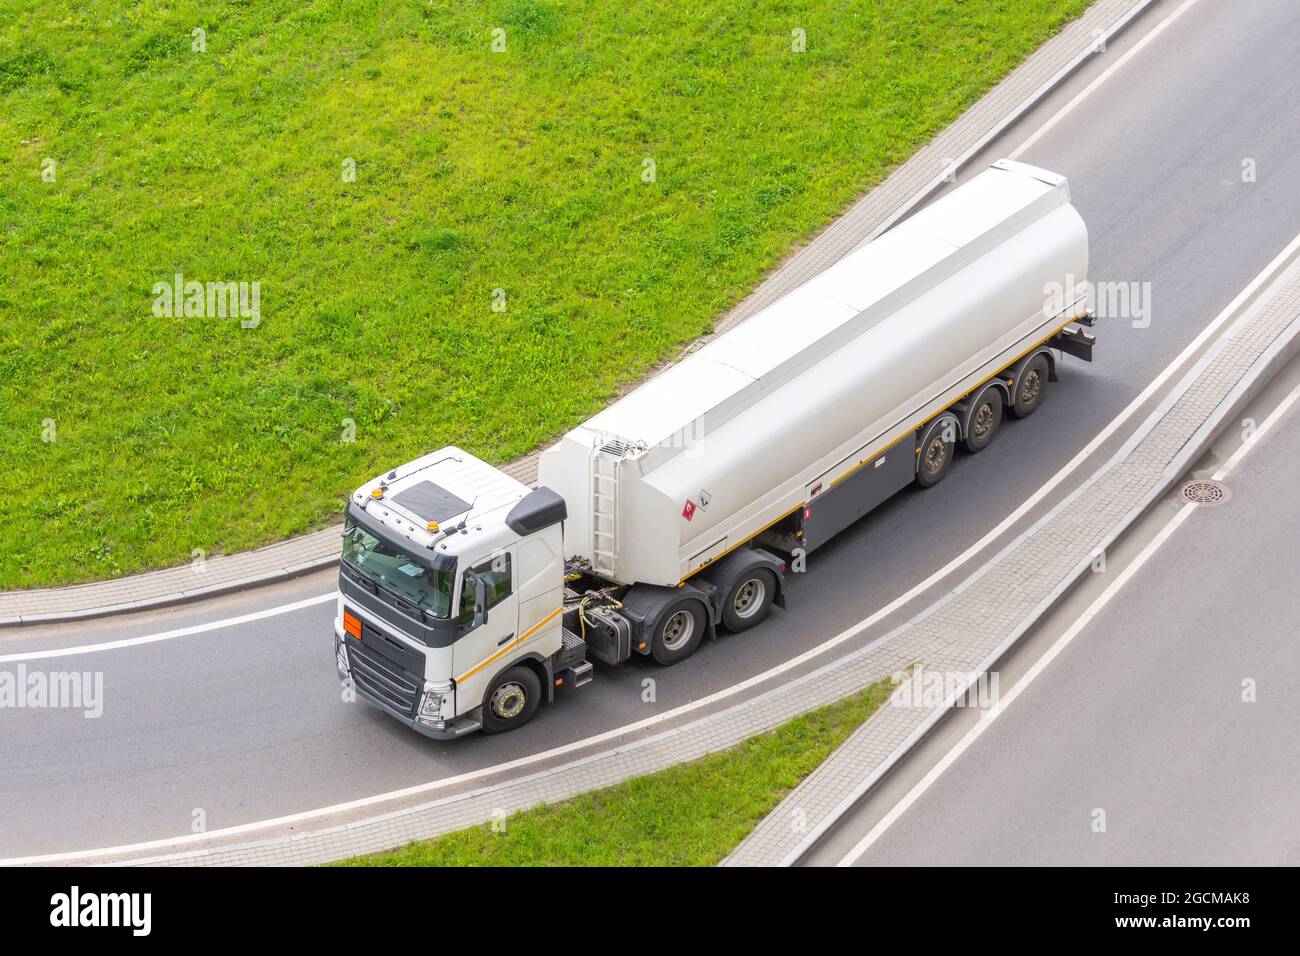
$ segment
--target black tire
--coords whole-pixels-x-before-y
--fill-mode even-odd
[[[694,653],[704,635],[706,624],[704,609],[700,602],[692,599],[683,599],[668,606],[654,623],[651,639],[651,656],[661,665],[670,666],[686,659]]]
[[[1019,419],[1027,417],[1034,412],[1041,403],[1046,389],[1050,369],[1047,357],[1040,353],[1030,360],[1017,379],[1011,407],[1012,414]]]
[[[968,453],[976,453],[987,447],[992,441],[1002,420],[1003,410],[1002,392],[997,386],[987,386],[970,405],[963,437],[963,446]]]
[[[925,429],[919,448],[916,473],[916,481],[923,488],[931,487],[939,482],[949,471],[954,457],[958,425],[955,418],[947,413],[937,418]]]
[[[767,617],[776,594],[777,576],[769,568],[755,567],[741,573],[726,594],[722,608],[722,622],[730,632],[738,633],[756,625]]]
[[[494,734],[512,730],[527,723],[537,710],[542,693],[541,683],[535,672],[527,666],[515,666],[506,670],[493,681],[485,694],[482,710],[482,728],[485,733]],[[523,696],[522,704],[517,703],[519,693]]]

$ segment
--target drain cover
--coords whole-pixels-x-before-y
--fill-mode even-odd
[[[1210,505],[1222,503],[1228,498],[1228,491],[1226,487],[1218,482],[1206,479],[1198,479],[1186,483],[1182,488],[1182,494],[1185,499],[1193,503]]]

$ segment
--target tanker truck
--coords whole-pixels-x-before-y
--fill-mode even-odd
[[[1063,177],[1025,164],[1001,160],[572,430],[540,455],[537,487],[527,486],[457,447],[443,448],[375,478],[349,496],[334,631],[340,679],[360,697],[428,737],[450,739],[481,729],[492,734],[524,725],[543,704],[593,680],[593,661],[612,668],[640,655],[663,665],[678,664],[719,631],[743,632],[785,605],[786,575],[826,542],[909,484],[929,488],[946,476],[956,454],[982,452],[1007,418],[1023,419],[1038,409],[1064,355],[1091,361],[1093,315],[1086,300],[1087,232]]]

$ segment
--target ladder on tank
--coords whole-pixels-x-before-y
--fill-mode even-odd
[[[592,506],[591,545],[592,569],[598,575],[610,578],[614,576],[617,558],[619,502],[619,474],[621,459],[625,450],[621,443],[615,441],[596,447],[593,451],[591,462],[591,492]]]

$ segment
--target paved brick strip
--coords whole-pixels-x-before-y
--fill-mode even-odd
[[[1097,0],[1083,14],[1046,43],[959,118],[770,275],[759,287],[715,324],[714,332],[690,345],[683,354],[689,353],[803,284],[896,221],[942,182],[945,173],[960,166],[1090,54],[1099,36],[1119,30],[1153,0]],[[58,588],[0,592],[0,627],[86,618],[177,603],[284,579],[335,564],[340,552],[340,526],[334,526],[253,551],[208,557],[202,562],[108,581]],[[537,452],[504,466],[503,470],[529,485],[537,480]]]
[[[947,598],[901,628],[889,645],[910,650],[893,657],[922,662],[931,673],[982,673],[995,663],[1123,531],[1182,476],[1222,427],[1229,424],[1300,343],[1300,267],[1298,263],[1253,307],[1232,334],[1223,336],[1110,462],[981,570],[956,588]],[[913,694],[901,705],[887,704],[798,786],[737,848],[724,864],[738,866],[790,865],[949,708],[949,700],[934,706],[908,706]]]

